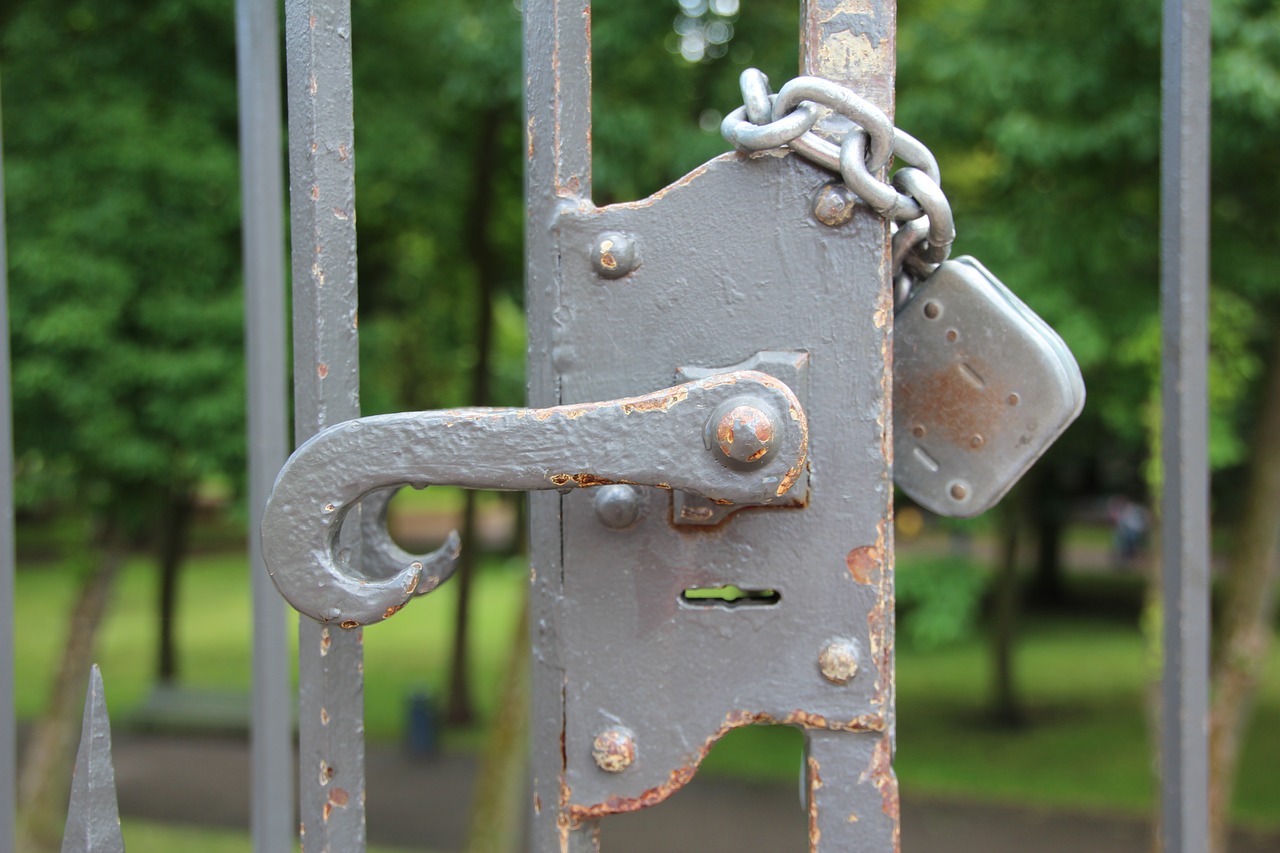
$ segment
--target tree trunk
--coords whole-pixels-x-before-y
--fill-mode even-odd
[[[445,713],[445,722],[456,725],[464,725],[472,722],[474,715],[469,676],[469,646],[468,637],[471,585],[477,561],[476,554],[478,542],[477,523],[476,491],[467,489],[464,493],[464,508],[460,536],[460,549],[455,581],[458,592],[448,695]]]
[[[507,665],[506,678],[497,716],[493,723],[476,784],[466,848],[467,853],[516,853],[528,813],[526,796],[528,788],[527,747],[531,653],[529,630],[528,603],[527,598],[516,628]]]
[[[18,804],[20,813],[18,849],[31,853],[59,849],[62,823],[65,817],[76,739],[75,725],[80,719],[91,663],[95,638],[109,601],[111,589],[125,555],[124,545],[112,530],[104,535],[96,564],[82,582],[69,622],[63,654],[53,686],[47,711],[34,726],[19,776]]]
[[[194,513],[194,498],[189,490],[183,490],[172,495],[163,517],[163,526],[159,533],[158,568],[159,572],[157,681],[162,684],[170,684],[177,680],[178,672],[177,649],[174,634],[176,622],[177,589],[180,571],[186,551],[191,520]]]
[[[1062,542],[1066,504],[1061,493],[1060,479],[1052,465],[1045,465],[1035,473],[1035,490],[1033,501],[1037,531],[1037,548],[1034,574],[1029,593],[1031,600],[1043,606],[1055,606],[1061,604],[1064,596],[1064,587],[1062,573]]]
[[[494,170],[493,165],[503,112],[496,107],[481,114],[473,168],[473,192],[468,204],[466,233],[467,249],[477,279],[478,301],[474,332],[477,354],[470,382],[470,405],[484,405],[489,402],[493,321],[493,302],[498,272],[497,255],[491,239],[490,218]],[[470,722],[473,716],[468,669],[468,632],[471,579],[477,564],[477,517],[475,492],[468,490],[465,496],[464,514],[460,536],[462,549],[457,570],[458,595],[449,694],[446,711],[446,721],[459,724]]]
[[[1274,347],[1270,357],[1250,460],[1251,477],[1246,492],[1244,510],[1238,521],[1223,605],[1218,624],[1210,716],[1210,840],[1212,853],[1224,853],[1228,850],[1231,806],[1238,769],[1241,742],[1251,716],[1259,682],[1271,644],[1276,597],[1277,577],[1280,572],[1280,451],[1274,439],[1280,432],[1280,347]]]
[[[1019,725],[1025,720],[1016,687],[1014,672],[1014,654],[1020,597],[1017,566],[1019,515],[1013,495],[1006,497],[1002,515],[1002,552],[994,586],[993,607],[993,685],[991,712],[994,719],[999,725],[1011,727]]]

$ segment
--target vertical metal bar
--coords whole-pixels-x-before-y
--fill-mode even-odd
[[[1161,755],[1162,848],[1170,853],[1208,850],[1208,779],[1207,760],[1209,593],[1207,420],[1208,214],[1209,164],[1209,0],[1165,0],[1163,23],[1161,292],[1163,349],[1162,402],[1162,455],[1163,665]]]
[[[6,241],[5,235],[3,164],[3,140],[0,132],[0,833],[0,849],[9,849],[14,843],[12,834],[15,823],[16,744],[14,700],[14,556],[12,435]]]
[[[892,764],[895,708],[893,619],[878,617],[872,636],[890,676],[884,690],[884,732],[831,733],[818,730],[806,733],[806,781],[811,851],[863,849],[896,850],[899,846],[898,788]],[[896,0],[804,0],[801,15],[801,71],[846,85],[894,116],[896,54]],[[891,429],[884,438],[887,457],[880,510],[885,539],[876,603],[871,613],[894,613],[891,462]],[[891,345],[892,305],[888,222],[879,217],[867,216],[856,233],[869,235],[880,254],[880,305],[887,320],[880,346],[886,351]],[[887,352],[880,387],[886,391],[878,402],[877,421],[891,425],[892,357]],[[863,766],[873,786],[848,786],[847,777],[831,779],[831,768]],[[856,814],[874,815],[878,807],[884,821],[849,821],[850,806]],[[871,306],[853,306],[855,311],[871,311]]]
[[[285,853],[293,847],[292,707],[284,604],[265,571],[257,529],[265,502],[288,451],[288,423],[285,324],[283,197],[278,13],[274,0],[236,0],[236,34],[240,138],[247,389],[248,477],[250,516],[249,548],[253,605],[253,705],[251,735],[251,833],[256,853]]]
[[[524,7],[527,141],[526,198],[526,308],[528,319],[528,399],[530,406],[549,406],[561,403],[555,360],[554,318],[560,306],[557,245],[550,227],[562,205],[572,205],[591,196],[590,129],[590,0],[526,0]],[[563,562],[561,554],[561,498],[557,493],[539,492],[529,495],[530,552],[531,556],[530,625],[533,654],[530,739],[534,789],[531,849],[538,851],[581,851],[598,849],[595,825],[573,829],[559,820],[565,766],[564,747],[564,671],[557,644],[557,614],[563,598]]]
[[[300,443],[324,427],[358,416],[357,272],[354,197],[353,106],[349,0],[288,0],[286,7],[286,53],[288,64],[289,141],[291,177],[295,439]],[[303,617],[299,627],[299,796],[304,853],[365,850],[362,638],[360,629],[329,628]],[[358,522],[345,527],[358,531]]]

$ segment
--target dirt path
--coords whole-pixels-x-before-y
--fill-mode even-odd
[[[603,823],[603,849],[609,853],[774,853],[806,849],[806,818],[800,807],[798,785],[753,783],[700,777],[668,801],[647,812],[607,819]],[[115,759],[121,811],[124,815],[175,823],[247,828],[249,810],[248,747],[242,739],[147,736],[120,732],[115,739]],[[903,850],[909,853],[1142,853],[1148,849],[1145,822],[1129,819],[903,798]],[[431,762],[413,758],[390,746],[373,744],[368,749],[368,821],[370,841],[422,850],[453,851],[462,847],[476,765],[471,757],[446,756]],[[1280,836],[1239,835],[1232,853],[1278,853]]]

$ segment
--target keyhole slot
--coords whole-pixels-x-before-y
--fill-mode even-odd
[[[714,587],[693,587],[685,589],[680,596],[681,603],[687,606],[733,608],[744,607],[777,606],[781,600],[781,593],[774,589],[744,589],[732,584]]]

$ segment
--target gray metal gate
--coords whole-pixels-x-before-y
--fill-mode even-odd
[[[590,0],[526,0],[529,402],[533,409],[448,412],[367,419],[305,444],[272,501],[266,539],[282,587],[301,580],[295,603],[307,612],[309,581],[332,584],[344,606],[310,611],[300,628],[299,770],[300,827],[305,851],[364,850],[361,630],[447,579],[456,549],[410,556],[391,545],[383,527],[386,491],[360,496],[404,482],[531,489],[531,620],[533,653],[531,843],[535,850],[597,850],[599,820],[659,803],[689,780],[714,740],[736,726],[768,722],[803,728],[811,850],[897,850],[899,826],[894,750],[891,378],[893,302],[887,222],[863,207],[838,229],[815,220],[812,201],[830,178],[795,156],[725,154],[649,199],[597,209],[590,200]],[[1207,543],[1205,386],[1207,246],[1207,2],[1167,0],[1166,7],[1163,287],[1166,350],[1164,456],[1165,685],[1164,842],[1166,851],[1206,850]],[[296,441],[358,417],[354,173],[348,0],[290,0],[286,5],[293,250]],[[254,507],[262,507],[284,453],[281,274],[275,16],[272,4],[239,0],[239,28]],[[255,589],[254,842],[257,851],[286,850],[291,844],[287,667],[279,601],[260,568]],[[805,0],[801,28],[803,72],[843,83],[893,114],[895,0]],[[113,840],[88,842],[115,814],[93,810],[111,774],[81,772],[71,822],[85,842],[67,849],[112,849]],[[0,825],[12,826],[12,708],[0,710]],[[12,536],[7,527],[0,562],[0,623],[12,625]],[[106,722],[91,690],[82,761]],[[0,689],[12,691],[12,637],[5,636]],[[6,467],[2,518],[12,520]]]

